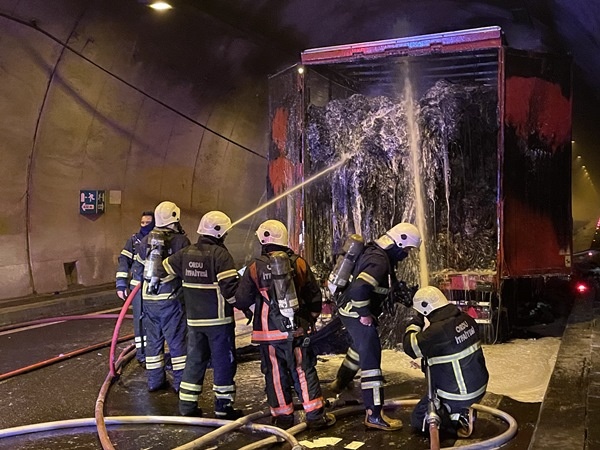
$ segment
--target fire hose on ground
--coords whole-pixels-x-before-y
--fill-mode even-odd
[[[480,412],[487,413],[494,417],[502,419],[508,426],[507,430],[499,435],[484,441],[477,442],[456,447],[445,448],[441,450],[448,450],[452,448],[458,448],[461,450],[485,450],[498,448],[508,442],[516,435],[518,426],[516,420],[508,414],[500,410],[482,405],[474,403],[473,408]],[[361,403],[357,405],[343,407],[339,409],[331,411],[337,419],[358,414],[364,414],[364,407]],[[385,403],[384,408],[389,409],[401,407],[411,407],[416,405],[420,401],[417,399],[391,399]],[[242,447],[237,450],[258,450],[266,446],[280,442],[276,437],[270,437]],[[304,422],[286,430],[291,434],[296,434],[306,429],[306,423]]]
[[[302,448],[294,436],[282,429],[268,425],[254,424],[250,421],[270,415],[270,413],[258,412],[243,417],[234,422],[222,419],[157,416],[166,419],[161,422],[138,422],[140,415],[132,418],[119,418],[124,423],[179,423],[195,425],[219,427],[218,429],[190,443],[177,448],[181,450],[195,448],[213,440],[234,429],[247,429],[259,432],[265,432],[276,435],[282,440],[288,441],[294,450],[298,450]],[[120,373],[121,369],[135,355],[135,349],[133,345],[124,350],[115,361],[115,352],[121,325],[125,314],[134,297],[142,285],[138,284],[130,293],[123,306],[115,327],[109,357],[109,372],[100,390],[95,409],[95,423],[103,450],[114,450],[114,446],[110,440],[106,426],[113,423],[113,418],[104,418],[104,403],[111,385]]]
[[[199,444],[204,445],[228,432],[235,430],[269,433],[275,435],[240,448],[239,450],[257,450],[284,440],[288,442],[293,450],[304,449],[293,436],[305,430],[307,424],[303,422],[287,430],[283,430],[270,425],[254,424],[241,418],[235,421],[207,418],[195,418],[175,416],[116,416],[103,418],[105,425],[138,424],[168,424],[221,427],[216,430],[205,435],[201,439],[211,434],[211,439],[205,440]],[[459,448],[463,450],[483,450],[499,448],[515,436],[517,431],[517,423],[510,415],[502,411],[482,405],[476,404],[472,406],[478,411],[489,414],[505,421],[508,425],[508,429],[499,435],[487,440],[451,448]],[[57,430],[71,428],[95,426],[96,422],[95,418],[85,418],[43,423],[0,430],[0,439],[24,434]],[[364,407],[360,404],[332,411],[336,418],[340,418],[358,414],[364,414]],[[385,403],[386,409],[391,408],[415,406],[418,400],[393,399]],[[197,440],[176,449],[198,448]],[[263,417],[269,412],[256,412],[244,417]]]
[[[129,295],[118,317],[111,342],[111,348],[109,358],[109,371],[99,393],[95,409],[95,417],[43,423],[0,430],[0,439],[24,434],[70,428],[96,426],[103,450],[115,450],[108,436],[107,425],[134,424],[172,424],[214,427],[218,428],[192,441],[173,450],[189,450],[198,448],[218,439],[227,433],[236,430],[258,432],[271,434],[272,436],[240,448],[239,450],[256,450],[278,442],[287,441],[293,450],[300,450],[304,448],[294,436],[307,429],[307,424],[303,422],[286,430],[271,425],[255,424],[251,421],[270,416],[270,411],[261,411],[252,413],[233,421],[221,419],[172,416],[126,416],[104,417],[104,403],[112,384],[120,374],[121,370],[135,355],[135,345],[131,345],[124,349],[115,361],[115,354],[117,343],[125,339],[118,336],[126,312],[140,286],[139,284]],[[508,424],[508,428],[501,434],[487,440],[459,446],[460,450],[478,450],[498,448],[514,437],[517,432],[517,424],[514,418],[503,411],[475,403],[474,409],[501,419]],[[339,418],[364,413],[364,406],[360,404],[338,408],[330,412]],[[419,402],[415,399],[391,399],[384,404],[385,409],[413,406]],[[335,402],[329,406],[345,405],[345,402]],[[301,405],[295,407],[300,410]]]

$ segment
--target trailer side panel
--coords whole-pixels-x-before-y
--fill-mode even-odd
[[[501,172],[502,231],[500,253],[501,274],[503,278],[543,275],[570,274],[572,232],[571,205],[571,72],[568,58],[551,55],[539,55],[504,48],[505,89],[503,166]]]

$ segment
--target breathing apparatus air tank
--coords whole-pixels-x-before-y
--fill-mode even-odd
[[[358,257],[364,249],[364,239],[359,234],[351,234],[346,240],[343,247],[342,252],[338,257],[336,264],[328,279],[329,283],[340,288],[344,288],[348,283]]]
[[[159,269],[162,265],[163,257],[163,253],[165,246],[165,233],[159,230],[152,230],[148,236],[148,250],[144,268],[144,278],[146,281],[146,292],[149,294],[157,294],[160,281]]]
[[[290,260],[286,252],[280,251],[269,253],[271,267],[272,281],[277,302],[281,315],[289,321],[289,324],[284,324],[286,329],[293,330],[296,328],[294,317],[299,308],[299,302],[297,296],[291,269]]]

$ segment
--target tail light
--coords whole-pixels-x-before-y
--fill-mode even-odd
[[[578,294],[583,294],[587,293],[590,289],[589,285],[584,282],[580,281],[579,281],[575,283],[575,289]]]

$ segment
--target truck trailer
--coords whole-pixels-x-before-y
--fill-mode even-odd
[[[572,242],[571,194],[571,61],[569,56],[518,50],[507,45],[500,27],[481,28],[311,49],[302,52],[299,63],[269,77],[271,135],[267,189],[271,199],[312,177],[318,178],[275,203],[270,214],[288,224],[291,246],[308,259],[319,273],[328,273],[348,234],[359,233],[366,241],[375,239],[397,222],[410,221],[419,227],[425,239],[419,257],[399,266],[399,275],[410,285],[435,285],[481,324],[485,342],[496,342],[509,336],[515,327],[534,317],[541,301],[566,310],[569,299],[564,290],[571,272]],[[339,168],[317,177],[339,163]]]

